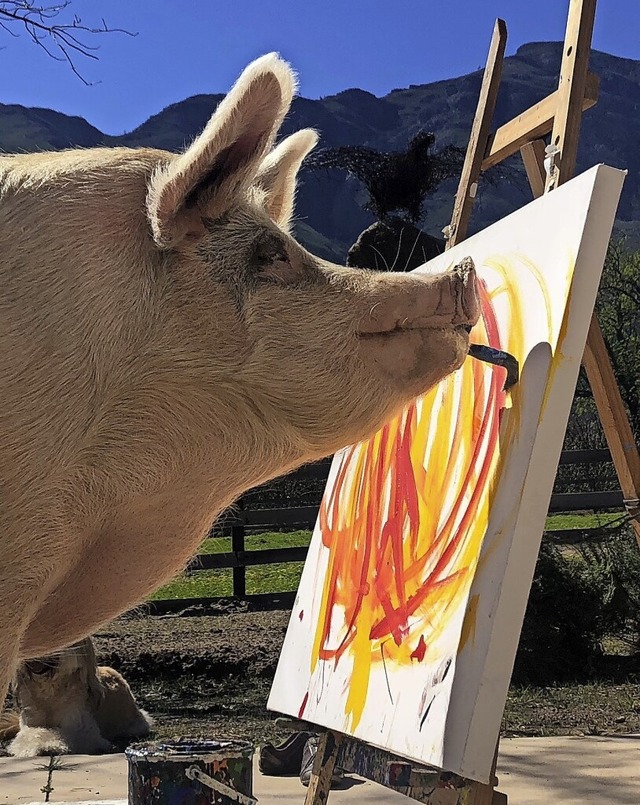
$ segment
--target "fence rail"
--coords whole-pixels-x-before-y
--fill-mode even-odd
[[[212,536],[223,535],[231,537],[231,551],[222,553],[199,554],[190,562],[187,572],[192,573],[215,569],[231,569],[233,576],[233,597],[245,599],[269,598],[264,596],[246,596],[246,568],[252,566],[305,561],[308,547],[291,547],[257,550],[246,550],[245,538],[250,534],[273,530],[313,530],[320,505],[301,505],[267,508],[259,508],[253,501],[262,489],[269,489],[268,484],[243,496],[232,509],[222,515],[212,531]],[[588,511],[600,512],[622,509],[624,505],[622,492],[617,488],[612,490],[556,492],[551,496],[549,513]],[[560,459],[560,473],[565,467],[591,465],[601,467],[612,462],[608,449],[564,451]],[[331,464],[331,458],[305,466],[278,481],[282,482],[326,481]],[[194,599],[155,601],[148,604],[150,613],[176,612],[189,607],[206,606],[219,599]],[[565,529],[549,532],[559,540],[565,539],[570,542],[570,532]],[[273,597],[286,602],[292,600],[293,593],[274,593]],[[584,534],[598,529],[582,529]]]

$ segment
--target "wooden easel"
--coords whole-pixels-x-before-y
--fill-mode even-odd
[[[490,131],[500,80],[507,35],[504,20],[496,21],[478,104],[456,198],[451,223],[445,232],[448,249],[465,239],[480,173],[520,151],[534,198],[550,191],[572,178],[575,170],[582,112],[596,104],[598,95],[598,77],[588,72],[588,66],[596,5],[596,0],[570,0],[570,4],[558,90],[491,134]],[[640,508],[640,455],[623,403],[597,317],[594,312],[589,330],[583,362],[621,487],[637,540],[640,546],[640,522],[637,518]],[[548,147],[542,138],[549,133],[552,138]]]
[[[500,82],[507,37],[506,23],[498,18],[495,24],[477,107],[450,224],[444,231],[448,249],[465,239],[481,172],[520,151],[534,197],[540,196],[572,178],[575,168],[582,112],[597,103],[599,81],[596,76],[587,72],[597,0],[570,0],[558,90],[493,132],[491,128]],[[507,797],[494,789],[498,783],[495,774],[498,745],[494,756],[492,782],[488,785],[412,763],[333,731],[322,733],[304,805],[325,805],[329,795],[331,779],[336,762],[349,773],[357,774],[429,805],[506,805]],[[640,482],[640,457],[595,313],[590,326],[583,362],[610,450],[637,539],[640,546],[639,498]],[[549,147],[542,139],[551,134]]]

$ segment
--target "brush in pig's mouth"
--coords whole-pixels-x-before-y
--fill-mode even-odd
[[[519,381],[519,364],[516,358],[509,353],[486,345],[470,344],[468,351],[469,356],[475,359],[505,368],[507,372],[503,390],[507,391]],[[425,326],[419,327],[403,327],[398,324],[392,330],[373,332],[359,332],[358,337],[365,340],[375,338],[390,338],[399,334],[411,332],[417,329],[429,329]],[[454,330],[468,334],[472,331],[472,326],[468,324],[455,326]]]
[[[514,356],[507,352],[487,345],[470,344],[468,352],[469,356],[478,360],[505,368],[507,373],[504,385],[505,392],[519,382],[519,362]],[[470,325],[463,325],[463,329],[469,334],[472,328]]]
[[[503,389],[505,392],[519,382],[519,362],[514,356],[507,352],[486,345],[470,344],[468,352],[469,356],[478,360],[502,367],[506,370],[506,376]]]

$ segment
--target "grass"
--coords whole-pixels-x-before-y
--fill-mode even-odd
[[[228,569],[203,571],[192,575],[183,574],[154,593],[150,600],[232,596],[232,571]],[[291,562],[248,567],[246,573],[246,588],[248,594],[253,594],[294,591],[298,586],[303,566],[303,562]],[[247,536],[245,540],[245,549],[249,551],[270,548],[283,548],[309,545],[311,535],[310,531],[297,531],[287,533],[271,532]],[[200,548],[199,554],[209,554],[231,552],[231,539],[228,537],[208,538]]]
[[[556,514],[547,517],[546,526],[547,530],[554,530],[587,529],[600,527],[618,519],[622,516],[622,512],[590,513]]]
[[[183,574],[161,588],[152,596],[151,600],[162,600],[182,598],[232,596],[232,573],[230,569],[202,571],[191,575]],[[297,589],[302,571],[303,562],[294,562],[248,567],[246,573],[247,594],[255,594],[293,591]],[[246,551],[303,546],[308,546],[311,536],[311,531],[297,531],[289,533],[271,532],[247,536],[245,540]],[[557,514],[548,516],[546,526],[548,530],[593,528],[601,526],[620,517],[620,512],[596,514],[590,513]],[[211,554],[231,552],[231,537],[218,537],[205,540],[200,549],[199,554]]]
[[[311,531],[305,530],[285,533],[277,532],[272,532],[250,535],[245,538],[245,550],[249,551],[270,548],[283,548],[301,546],[308,546],[311,536]],[[230,537],[218,537],[206,539],[199,550],[199,554],[214,554],[232,551]]]

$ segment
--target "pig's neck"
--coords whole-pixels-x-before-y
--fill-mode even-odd
[[[258,405],[254,398],[244,399],[236,395],[232,420],[222,416],[211,423],[211,432],[216,434],[212,441],[196,459],[195,466],[206,468],[212,490],[216,489],[216,497],[222,506],[228,505],[229,495],[234,499],[247,490],[291,471],[310,459],[289,429],[266,405]]]
[[[119,498],[123,501],[155,494],[163,490],[170,495],[172,489],[182,489],[186,482],[193,490],[198,489],[203,505],[212,518],[245,491],[293,469],[310,459],[291,429],[266,402],[203,376],[186,377],[182,374],[174,381],[166,374],[154,389],[147,382],[135,395],[136,429],[134,436],[116,445],[110,435],[120,426],[121,411],[114,410],[113,419],[103,423],[111,455],[108,469],[110,482],[118,476]],[[107,498],[113,502],[115,490],[111,487]]]

